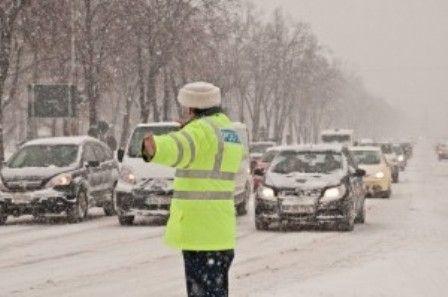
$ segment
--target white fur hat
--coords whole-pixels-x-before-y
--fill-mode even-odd
[[[221,94],[219,88],[210,83],[204,82],[195,82],[187,84],[179,90],[178,99],[179,103],[183,106],[191,108],[195,108],[204,109],[221,105]]]

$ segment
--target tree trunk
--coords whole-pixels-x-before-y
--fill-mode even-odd
[[[170,116],[170,100],[171,102],[170,98],[169,81],[167,72],[166,67],[163,72],[163,87],[164,91],[163,102],[163,119],[164,121],[168,121]]]
[[[147,87],[147,104],[151,104],[152,105],[153,113],[153,121],[155,122],[159,122],[160,120],[160,116],[157,103],[156,85],[157,77],[156,73],[155,73],[151,71],[150,72],[148,76]]]
[[[123,118],[123,125],[120,138],[120,148],[123,148],[127,145],[126,144],[128,138],[130,125],[130,117],[132,105],[132,98],[127,98],[126,103],[125,110],[125,114]]]
[[[140,115],[140,121],[143,123],[147,122],[149,118],[149,107],[146,101],[145,100],[145,93],[144,76],[143,61],[142,52],[142,48],[140,42],[138,42],[137,45],[137,63],[138,85],[139,93]]]
[[[85,86],[87,97],[89,104],[89,123],[90,127],[95,125],[97,122],[97,97],[95,93],[95,86],[94,67],[93,63],[94,57],[94,41],[92,38],[92,26],[93,16],[91,6],[91,0],[84,0],[86,12],[85,19],[85,28],[87,52],[87,59],[85,67]]]
[[[0,35],[1,33],[0,40],[0,162],[3,162],[4,158],[4,153],[3,132],[3,98],[5,83],[7,77],[10,64],[11,39],[11,33],[10,28],[0,28]]]

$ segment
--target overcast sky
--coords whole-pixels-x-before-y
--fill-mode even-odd
[[[295,19],[309,22],[321,42],[331,48],[336,56],[341,58],[364,78],[365,84],[372,93],[384,98],[396,106],[400,106],[411,114],[422,124],[443,127],[448,137],[448,0],[254,0],[267,12],[278,6],[282,6],[287,13]]]

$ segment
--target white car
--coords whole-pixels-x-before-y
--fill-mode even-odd
[[[181,129],[179,123],[173,122],[159,122],[155,123],[139,124],[132,133],[125,150],[120,150],[118,158],[121,163],[120,177],[115,190],[115,200],[118,217],[120,224],[125,225],[132,225],[136,216],[148,216],[157,217],[167,220],[169,215],[169,211],[173,189],[173,184],[175,169],[165,166],[153,163],[148,163],[143,160],[141,154],[141,145],[144,135],[149,131],[156,135],[164,134]]]
[[[245,124],[238,122],[233,123],[233,127],[237,132],[240,138],[241,142],[244,147],[245,153],[240,170],[236,175],[235,198],[235,204],[237,215],[243,215],[247,213],[247,205],[250,197],[252,193],[252,178],[250,172],[250,162],[248,140],[248,132],[247,128]]]

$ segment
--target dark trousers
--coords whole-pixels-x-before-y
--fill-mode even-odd
[[[228,273],[234,257],[234,250],[227,250],[225,251],[183,251],[186,279],[187,291],[189,297],[228,297]]]

